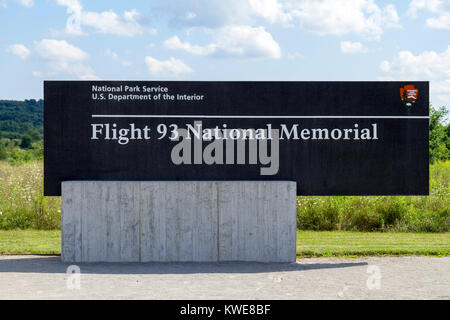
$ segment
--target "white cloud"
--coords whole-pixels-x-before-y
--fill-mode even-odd
[[[414,18],[417,17],[419,12],[428,12],[433,14],[436,16],[426,19],[426,25],[431,28],[440,29],[450,29],[450,0],[414,0],[410,2],[408,10],[408,14]]]
[[[275,59],[280,58],[281,54],[281,50],[279,45],[263,27],[237,26],[228,26],[217,29],[206,29],[206,31],[213,39],[213,43],[209,44],[205,46],[193,45],[188,42],[183,42],[176,36],[169,39],[164,42],[165,47],[176,50],[176,49],[185,51],[191,54],[197,55],[219,57],[227,57],[247,59],[266,59],[270,58]]]
[[[34,0],[17,0],[15,1],[22,5],[26,7],[33,7],[34,5]]]
[[[82,11],[82,6],[79,0],[56,0],[57,4],[61,6],[66,6],[68,11],[68,13],[78,13]]]
[[[154,0],[154,8],[163,14],[169,15],[170,24],[174,26],[191,27],[198,27],[217,28],[230,25],[243,24],[247,24],[251,23],[251,11],[250,6],[247,0],[190,0],[186,1],[174,0]]]
[[[144,32],[144,28],[140,22],[141,18],[139,13],[134,9],[130,11],[125,11],[122,17],[120,17],[112,11],[108,11],[99,13],[95,12],[82,12],[80,19],[80,23],[98,30],[99,32],[107,34],[112,34],[122,36],[133,36]]]
[[[409,51],[400,51],[397,56],[391,61],[382,61],[382,71],[393,73],[398,76],[404,76],[434,79],[442,77],[450,77],[450,45],[445,52],[439,53],[432,51],[426,51],[418,55],[415,55]]]
[[[15,0],[15,2],[16,2],[23,6],[30,8],[34,6],[34,0]],[[0,0],[0,7],[3,8],[7,8],[8,6],[8,1],[6,0]]]
[[[6,52],[14,55],[18,56],[20,59],[25,60],[29,57],[30,53],[30,51],[27,47],[22,44],[14,44],[7,47]]]
[[[431,18],[427,20],[427,25],[432,28],[441,29],[449,29],[450,31],[450,12],[446,12],[448,13],[442,14],[436,18]]]
[[[150,56],[145,56],[145,62],[148,71],[150,75],[157,76],[167,76],[171,77],[175,76],[176,77],[185,74],[193,73],[193,69],[180,60],[176,59],[172,57],[168,60],[163,61],[154,58]]]
[[[86,80],[99,79],[95,75],[92,69],[84,64],[84,61],[88,58],[88,54],[79,48],[70,44],[64,40],[44,39],[40,41],[35,41],[36,50],[42,59],[48,62],[49,67],[58,72],[62,72],[77,77],[82,80]]]
[[[267,31],[262,27],[238,26],[229,26],[211,32],[216,44],[217,48],[214,54],[216,56],[228,56],[244,58],[280,58],[281,54],[281,50],[279,45]]]
[[[291,6],[291,0],[193,0],[181,1],[177,0],[155,0],[155,9],[169,15],[171,24],[177,26],[197,27],[218,28],[233,25],[252,25],[260,19],[266,20],[270,23],[278,23],[289,26],[293,17],[290,11]]]
[[[288,26],[293,18],[291,0],[192,0],[188,1],[170,0],[155,0],[156,4],[155,9],[170,15],[172,25],[179,26],[217,28],[233,25],[252,25],[259,19],[263,19],[271,23],[279,23]]]
[[[400,27],[398,14],[393,4],[382,6],[377,5],[374,0],[230,0],[226,1],[220,0],[193,0],[189,1],[169,0],[157,0],[157,8],[170,16],[172,24],[178,27],[195,27],[218,28],[235,25],[254,25],[262,19],[270,23],[276,23],[290,27],[300,24],[305,30],[322,35],[335,35],[340,36],[352,33],[359,34],[371,39],[379,39],[386,28]]]
[[[272,23],[280,22],[280,23],[288,25],[292,21],[293,17],[291,13],[288,12],[283,4],[277,0],[248,0],[251,10],[256,14],[262,17]]]
[[[386,76],[380,77],[380,80],[418,80],[431,81],[430,90],[433,96],[438,98],[441,101],[446,101],[447,105],[450,101],[450,44],[447,49],[443,53],[438,53],[434,51],[426,51],[418,55],[415,55],[409,51],[400,51],[397,56],[391,61],[383,61],[380,65],[381,70],[385,72]]]
[[[412,0],[409,4],[408,10],[408,14],[413,17],[417,17],[418,12],[420,12],[424,10],[435,13],[439,12],[440,9],[444,2],[441,0]]]
[[[203,46],[193,45],[187,42],[183,42],[176,36],[174,36],[164,41],[164,46],[169,49],[176,50],[183,50],[191,54],[198,55],[206,55],[210,54],[214,52],[216,48],[215,45],[211,45]]]
[[[121,17],[112,10],[101,12],[85,11],[80,1],[78,0],[56,0],[58,5],[67,7],[67,13],[70,14],[66,24],[65,32],[71,35],[84,35],[83,27],[89,27],[100,33],[122,36],[133,36],[144,33],[146,31],[152,34],[156,33],[155,29],[147,29],[144,27],[145,21],[136,9],[125,11]]]
[[[364,45],[359,42],[343,41],[340,44],[341,52],[346,54],[359,53],[366,53],[369,51],[368,50]]]
[[[372,0],[325,0],[321,1],[307,0],[303,0],[298,3],[298,8],[295,13],[304,29],[322,35],[336,35],[340,36],[351,33],[355,33],[364,35],[370,38],[379,39],[383,33],[385,28],[399,27],[399,17],[393,4],[381,8]]]
[[[44,39],[38,42],[36,40],[35,44],[37,52],[44,58],[50,60],[59,60],[72,62],[75,61],[81,61],[87,59],[88,56],[86,52],[70,44],[64,40]]]

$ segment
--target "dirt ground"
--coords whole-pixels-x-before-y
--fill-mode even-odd
[[[116,264],[101,263],[73,265],[62,263],[58,257],[32,256],[0,256],[0,299],[450,299],[450,257],[379,257],[357,258],[314,258],[302,259],[290,264],[233,263],[139,263]]]

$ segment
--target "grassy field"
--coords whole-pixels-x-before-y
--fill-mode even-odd
[[[17,229],[29,229],[52,230],[60,228],[61,206],[61,197],[43,197],[43,161],[33,161],[21,164],[15,165],[5,161],[0,161],[0,230]]]
[[[59,230],[6,230],[0,230],[0,254],[60,254],[61,250],[61,234]]]
[[[426,232],[450,232],[450,161],[436,163],[430,166],[430,189],[429,196],[359,196],[297,197],[297,224],[299,230],[313,230],[330,231],[334,230],[349,231],[376,231],[413,232],[417,233]]]
[[[450,256],[450,233],[409,233],[391,232],[387,233],[375,232],[314,231],[313,231],[299,231],[297,237],[297,256],[356,256],[389,255],[417,255],[446,256]]]
[[[430,196],[366,197],[297,197],[297,225],[300,230],[341,231],[363,231],[440,232],[450,232],[450,161],[430,165]],[[0,161],[0,230],[30,229],[49,230],[59,229],[61,214],[61,197],[43,197],[43,161],[32,161],[15,165],[5,161]]]
[[[399,255],[418,255],[441,256],[450,256],[450,233],[431,234],[427,233],[383,233],[373,232],[367,233],[334,231],[330,232],[304,231],[299,231],[297,237],[297,253],[298,257],[341,256]],[[14,230],[0,231],[0,254],[59,254],[61,249],[60,244],[60,231]]]

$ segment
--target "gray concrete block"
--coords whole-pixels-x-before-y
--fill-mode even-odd
[[[169,181],[116,182],[94,181],[69,181],[62,184],[62,260],[66,262],[140,262],[157,261],[165,262],[186,261],[235,261],[290,262],[295,261],[296,245],[296,182],[276,181]]]
[[[264,182],[227,182],[219,183],[219,228],[220,232],[219,241],[219,261],[225,261],[295,262],[296,252],[296,184],[289,182]]]
[[[141,220],[141,237],[140,241],[141,253],[141,261],[162,261],[166,262],[175,261],[217,261],[217,218],[216,214],[217,202],[216,190],[211,182],[202,183],[180,182],[141,182],[140,196],[141,200],[140,214]]]

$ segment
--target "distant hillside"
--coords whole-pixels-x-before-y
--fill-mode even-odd
[[[22,137],[26,133],[38,131],[41,137],[43,133],[43,100],[37,100],[32,99],[30,100],[20,101],[0,100],[0,138],[10,138],[17,139]]]

